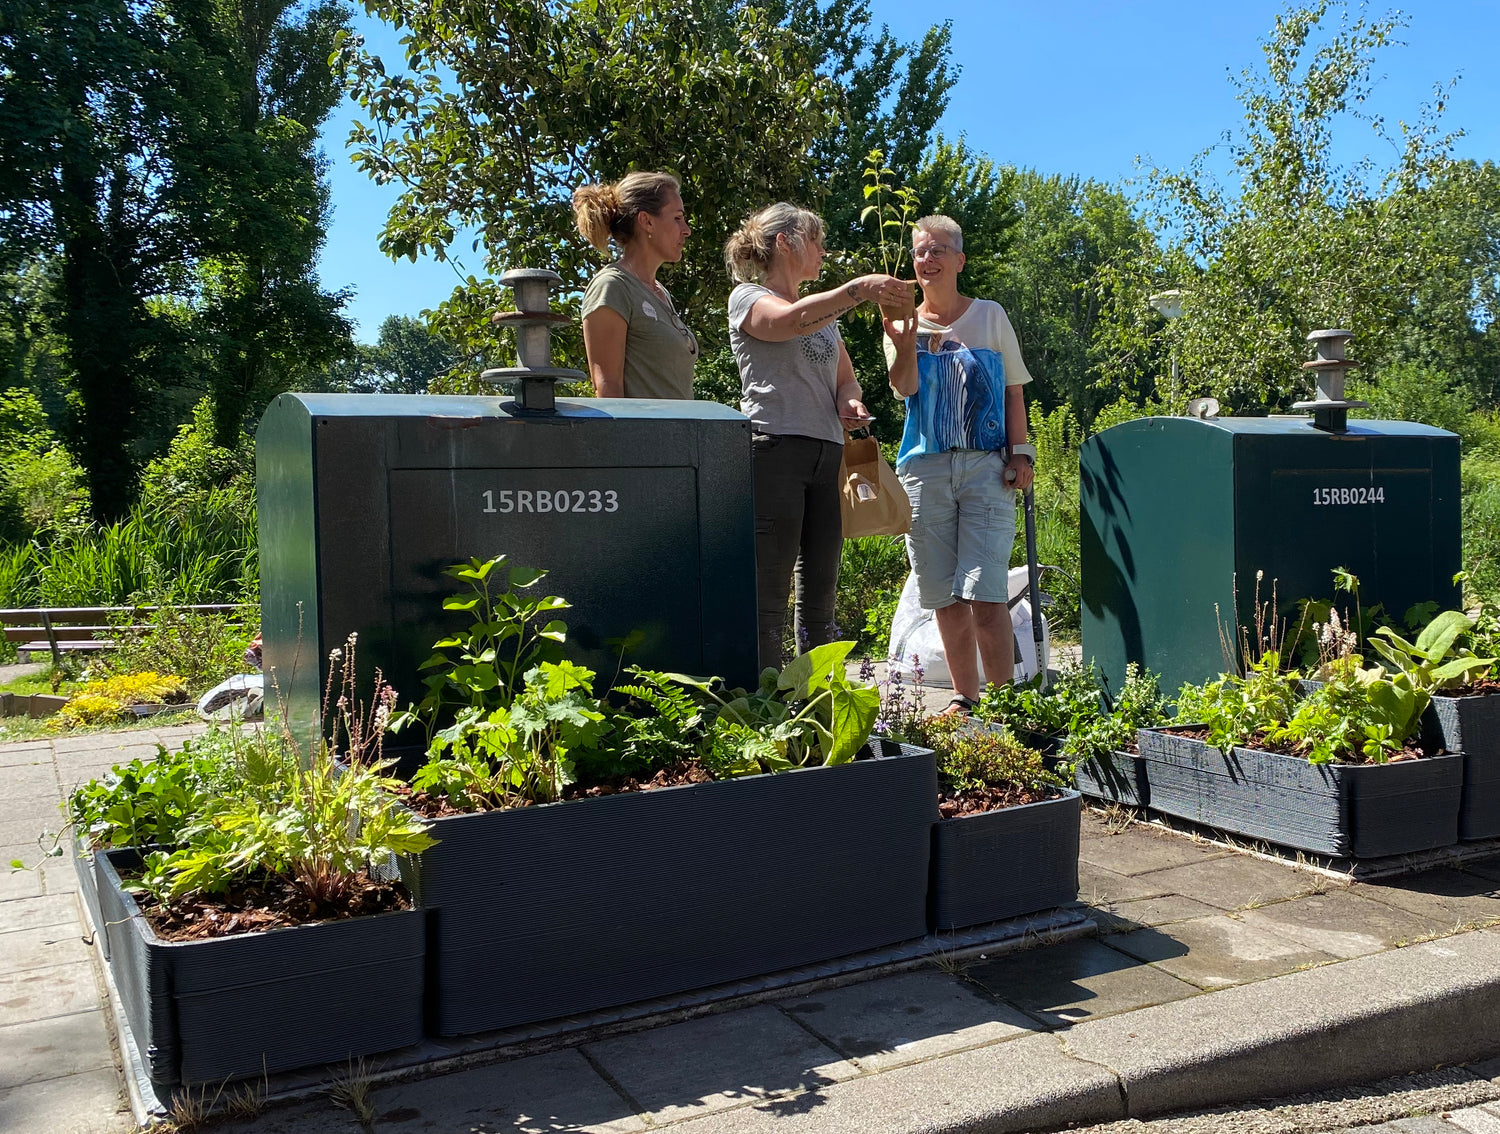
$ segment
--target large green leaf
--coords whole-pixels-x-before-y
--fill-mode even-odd
[[[1439,661],[1447,655],[1459,637],[1473,628],[1475,623],[1460,611],[1448,610],[1437,615],[1423,628],[1416,641],[1416,649],[1433,662]]]

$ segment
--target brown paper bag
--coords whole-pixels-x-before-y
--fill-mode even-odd
[[[845,539],[876,535],[903,535],[910,531],[911,512],[910,501],[896,474],[882,456],[877,442],[873,436],[867,434],[862,437],[847,436],[840,473],[841,503],[843,535]]]

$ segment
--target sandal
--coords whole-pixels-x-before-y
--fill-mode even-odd
[[[971,716],[978,703],[962,695],[955,695],[950,701],[946,708],[936,715],[943,717],[961,716],[966,717]]]

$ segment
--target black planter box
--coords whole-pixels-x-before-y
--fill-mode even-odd
[[[75,831],[70,846],[72,861],[79,888],[79,896],[86,908],[95,938],[106,961],[109,957],[108,938],[104,931],[104,923],[99,904],[95,854],[89,847],[87,841]]]
[[[929,929],[942,931],[987,923],[1056,907],[1077,899],[1081,801],[1078,792],[1064,791],[1058,798],[1011,808],[941,820],[932,827],[932,868],[929,889]]]
[[[1103,758],[1091,758],[1077,764],[1074,770],[1077,789],[1087,796],[1134,806],[1145,807],[1150,806],[1149,765],[1140,755],[1116,751]]]
[[[1459,756],[1435,756],[1384,764],[1354,765],[1312,765],[1302,758],[1237,747],[1229,756],[1200,740],[1156,729],[1143,729],[1137,734],[1140,752],[1148,767],[1151,809],[1209,826],[1301,850],[1340,857],[1372,858],[1444,847],[1456,842],[1463,767]]]
[[[121,889],[119,870],[135,869],[141,860],[136,850],[113,850],[96,854],[100,906],[110,944],[110,965],[125,1014],[154,1086],[163,1091],[179,1085],[215,1084],[323,1063],[340,1062],[416,1043],[421,1039],[425,925],[421,909],[191,942],[164,942],[155,936],[132,896]]]
[[[462,1035],[638,1001],[821,961],[925,935],[930,828],[938,820],[933,752],[876,740],[870,743],[880,755],[842,765],[438,819],[429,828],[437,844],[404,865],[409,884],[429,913],[428,1026],[433,1035]]]
[[[1434,695],[1423,724],[1426,732],[1430,726],[1436,742],[1449,751],[1462,754],[1464,771],[1462,800],[1459,817],[1459,838],[1464,841],[1500,837],[1500,695],[1453,697]]]

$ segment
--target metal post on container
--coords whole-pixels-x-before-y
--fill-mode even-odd
[[[1321,329],[1308,333],[1307,340],[1315,344],[1317,358],[1302,364],[1303,368],[1314,372],[1316,395],[1312,400],[1296,402],[1293,408],[1312,410],[1314,427],[1330,432],[1342,433],[1347,431],[1348,409],[1368,407],[1366,402],[1345,400],[1345,377],[1347,370],[1359,364],[1347,358],[1346,347],[1354,332],[1337,329]]]
[[[568,315],[550,310],[550,292],[562,279],[557,273],[544,269],[513,269],[501,275],[499,283],[513,289],[517,310],[496,312],[491,318],[492,324],[515,329],[519,366],[486,370],[480,375],[483,381],[497,384],[516,382],[516,408],[533,413],[556,413],[554,384],[558,381],[582,381],[587,377],[582,371],[551,366],[551,331],[554,326],[569,323]]]

